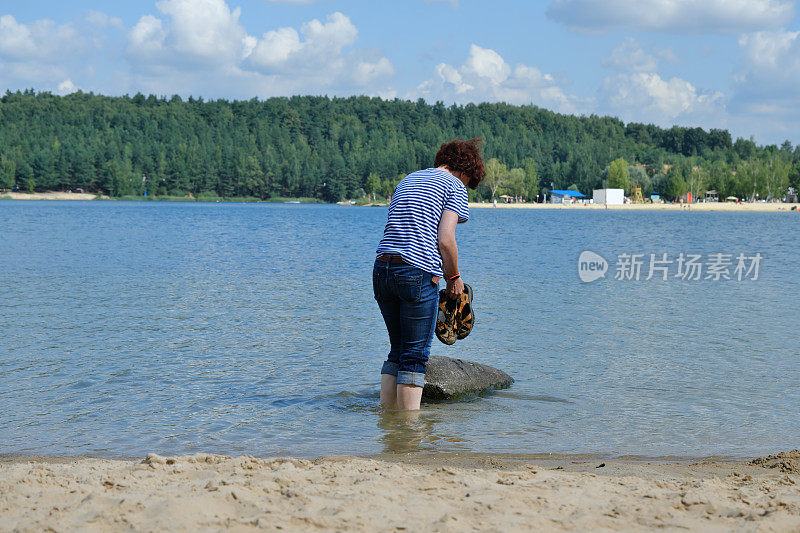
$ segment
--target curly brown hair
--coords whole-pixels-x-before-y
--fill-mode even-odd
[[[474,138],[466,141],[455,139],[446,143],[442,144],[435,158],[434,163],[434,167],[447,166],[449,170],[465,174],[469,179],[468,186],[473,189],[476,189],[485,176],[486,172],[480,152],[480,147],[481,139]]]

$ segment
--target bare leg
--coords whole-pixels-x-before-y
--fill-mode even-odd
[[[396,408],[397,394],[396,376],[385,374],[381,374],[380,406],[387,408]]]
[[[419,410],[423,388],[424,387],[404,384],[399,384],[397,387],[397,407],[401,410]]]

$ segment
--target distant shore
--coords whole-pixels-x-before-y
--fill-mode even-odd
[[[532,209],[581,211],[582,210],[599,210],[656,211],[714,211],[737,212],[791,212],[796,214],[800,209],[800,204],[790,203],[743,202],[739,203],[729,202],[710,202],[706,203],[679,204],[663,203],[607,205],[601,204],[554,204],[524,203],[498,203],[496,209]],[[469,203],[470,208],[494,208],[492,203],[473,202]]]
[[[280,203],[321,203],[317,200],[312,198],[295,198],[279,197],[265,200],[255,197],[221,197],[214,195],[207,196],[202,194],[198,196],[191,195],[183,196],[147,196],[132,195],[117,197],[94,193],[83,193],[51,191],[33,193],[19,192],[0,192],[0,199],[23,200],[105,200],[151,202],[155,201],[174,202],[257,202]]]
[[[737,212],[785,212],[800,213],[800,204],[796,203],[734,202],[715,202],[686,204],[658,203],[612,205],[596,204],[561,204],[519,203],[499,203],[495,206],[488,202],[469,202],[470,208],[525,209],[564,210],[584,210],[673,211],[714,211]],[[95,193],[84,193],[48,191],[34,193],[12,192],[0,193],[0,198],[19,200],[92,200],[99,199],[106,200],[113,199],[106,195],[99,195]],[[282,197],[278,202],[289,203],[295,203],[300,201]],[[385,206],[380,203],[366,204],[366,206]],[[197,201],[194,197],[188,201]],[[310,199],[303,199],[304,204]]]
[[[0,531],[165,530],[186,531],[233,528],[237,530],[408,531],[536,530],[557,531],[743,530],[786,531],[800,529],[800,452],[794,451],[750,462],[740,461],[610,458],[589,455],[521,454],[396,454],[375,457],[331,456],[314,459],[234,457],[209,454],[169,457],[150,454],[143,460],[118,460],[83,458],[0,458]]]

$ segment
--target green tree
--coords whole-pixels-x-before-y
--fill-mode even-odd
[[[686,182],[683,177],[681,169],[674,165],[667,173],[664,193],[667,198],[668,199],[676,201],[680,199],[687,191],[688,187]]]
[[[630,189],[630,183],[628,173],[628,163],[622,158],[618,158],[609,164],[606,183],[607,188],[623,189],[627,193]]]
[[[533,159],[527,158],[523,160],[523,168],[525,175],[523,194],[524,197],[529,200],[533,200],[539,193],[540,187],[540,183],[537,165]]]
[[[526,178],[524,170],[520,168],[514,168],[509,171],[502,189],[505,193],[516,197],[525,195],[526,183]]]
[[[485,163],[486,175],[484,181],[491,193],[491,200],[494,201],[497,190],[500,188],[507,176],[507,168],[505,164],[500,163],[497,158],[491,158]]]
[[[800,194],[800,161],[796,161],[789,170],[788,175],[789,185],[793,188],[796,194]]]
[[[9,189],[13,188],[15,184],[16,164],[13,160],[4,155],[0,157],[0,187]]]
[[[611,185],[628,189],[621,166],[612,172],[610,153],[624,161],[639,161],[656,173],[665,172],[664,163],[680,166],[683,177],[691,180],[690,169],[697,166],[710,174],[694,184],[695,193],[717,182],[740,195],[779,196],[791,174],[783,167],[797,165],[800,153],[791,143],[763,147],[750,140],[737,139],[734,144],[726,130],[674,127],[667,130],[651,125],[627,124],[610,117],[561,115],[532,105],[514,106],[502,103],[456,106],[364,97],[337,98],[302,96],[234,101],[137,95],[114,98],[78,92],[64,97],[27,90],[0,94],[0,154],[14,164],[14,183],[26,189],[81,188],[90,191],[141,193],[141,175],[148,176],[148,193],[215,191],[219,196],[248,195],[266,197],[272,194],[313,196],[333,201],[367,188],[371,194],[391,195],[398,176],[430,166],[440,144],[450,138],[483,136],[486,154],[496,160],[489,180],[470,196],[488,199],[507,186],[517,194],[533,198],[542,186],[561,189],[573,183],[585,193],[611,178]],[[712,164],[719,161],[728,166],[723,178],[712,176]],[[517,173],[506,169],[523,169],[525,177],[521,193]],[[0,179],[10,184],[8,161]],[[628,178],[645,185],[645,181],[631,170]],[[377,185],[370,175],[387,176]],[[653,179],[653,191],[665,189]]]
[[[373,172],[368,175],[365,184],[364,189],[369,196],[371,202],[373,200],[373,194],[380,188],[381,184],[380,178],[377,173]]]
[[[766,195],[767,199],[781,198],[785,195],[790,183],[789,175],[790,169],[790,164],[783,158],[773,153],[769,157],[764,163],[764,168]]]
[[[652,181],[648,175],[643,165],[630,165],[628,168],[629,181],[631,185],[637,184],[641,186],[643,196],[648,198],[653,189],[652,185]]]
[[[658,194],[664,196],[666,195],[666,191],[667,175],[659,172],[653,175],[652,180],[652,190],[650,194]]]
[[[30,193],[34,193],[37,186],[37,182],[32,168],[28,163],[24,163],[21,165],[17,165],[17,177],[16,182],[23,185],[23,188]]]
[[[105,169],[106,177],[105,188],[111,197],[119,197],[133,193],[131,182],[131,175],[130,166],[115,159],[114,159],[107,164]]]

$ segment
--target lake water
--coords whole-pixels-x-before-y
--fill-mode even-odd
[[[386,209],[316,205],[1,201],[0,264],[0,454],[132,456],[205,452],[262,455],[368,454],[397,451],[541,452],[701,456],[749,456],[797,447],[800,440],[800,301],[797,297],[799,216],[795,214],[514,210],[473,209],[470,222],[458,228],[461,272],[475,290],[476,325],[470,337],[449,347],[434,340],[432,353],[473,360],[505,369],[517,382],[509,389],[458,402],[426,405],[418,421],[403,421],[377,410],[380,366],[388,348],[385,330],[370,288],[373,253],[385,223]],[[757,279],[676,280],[674,263],[667,280],[646,278],[651,252],[672,260],[680,254],[721,254],[735,255],[762,256]],[[585,249],[598,253],[610,263],[605,278],[586,284],[578,278],[578,257]],[[621,254],[645,254],[641,280],[614,280]]]

